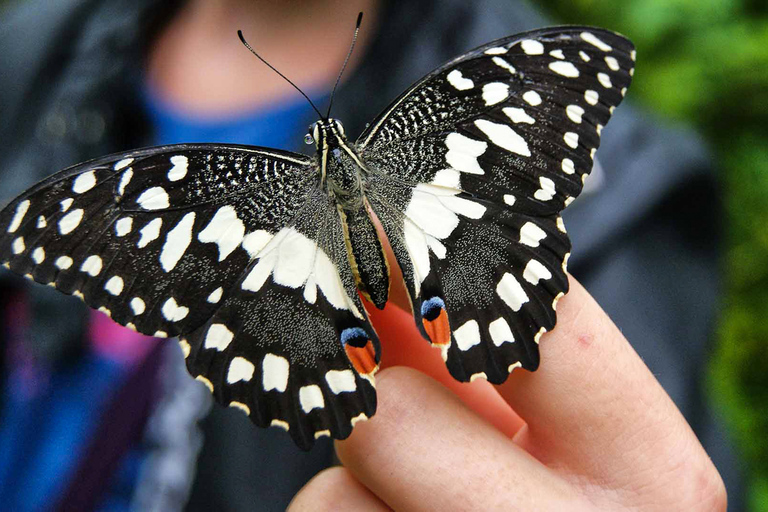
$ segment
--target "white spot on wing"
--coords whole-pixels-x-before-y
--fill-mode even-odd
[[[570,159],[568,158],[564,158],[561,166],[564,173],[569,174],[574,174],[575,170],[575,166],[574,162]]]
[[[565,59],[565,57],[562,50],[561,49],[557,49],[549,52],[549,56],[550,55],[558,59]]]
[[[324,400],[321,388],[317,385],[308,385],[300,388],[299,393],[299,398],[301,407],[304,412],[307,413],[316,408],[324,408],[325,406]]]
[[[286,431],[289,431],[290,426],[288,422],[281,420],[277,419],[273,419],[270,424],[270,426],[273,426],[278,427]]]
[[[498,146],[509,151],[526,157],[531,155],[528,145],[524,138],[517,133],[508,125],[496,123],[482,119],[477,119],[474,123],[480,130],[488,136],[489,140]]]
[[[128,169],[122,173],[118,188],[118,193],[121,197],[123,195],[126,187],[132,179],[133,173],[132,169]]]
[[[591,105],[595,105],[597,104],[599,99],[599,94],[595,91],[590,89],[585,91],[584,95],[585,99],[585,101]]]
[[[504,107],[502,110],[504,114],[508,117],[515,123],[522,123],[533,124],[535,123],[535,119],[528,115],[522,108],[514,107]]]
[[[175,227],[168,232],[166,239],[159,257],[160,262],[162,267],[165,272],[170,272],[185,253],[192,240],[192,229],[194,224],[195,216],[195,212],[189,212],[183,217]]]
[[[337,309],[350,310],[356,317],[363,317],[351,298],[347,294],[336,267],[323,250],[312,240],[292,228],[283,228],[274,237],[265,249],[266,253],[261,256],[241,284],[242,289],[255,292],[259,290],[271,274],[276,284],[293,288],[297,288],[306,284],[312,275],[316,284],[331,305]]]
[[[125,158],[115,163],[113,169],[116,171],[124,168],[131,164],[134,160],[133,158]]]
[[[515,204],[516,200],[515,196],[510,194],[505,194],[503,198],[504,202],[508,205],[511,206]]]
[[[241,381],[245,381],[247,382],[251,380],[255,371],[255,365],[243,357],[238,356],[233,358],[230,364],[227,375],[227,383],[232,384]]]
[[[516,69],[508,62],[504,59],[500,57],[493,57],[493,60],[492,58],[493,63],[502,68],[507,70],[508,71],[513,74],[516,73]]]
[[[85,259],[85,260],[81,266],[80,270],[88,274],[93,277],[97,276],[101,272],[102,268],[102,259],[97,255],[92,255]]]
[[[432,179],[431,184],[438,186],[460,190],[460,172],[457,171],[451,168],[447,168],[438,171]]]
[[[502,47],[491,47],[483,52],[487,55],[498,55],[505,54],[507,53],[507,49]]]
[[[595,46],[599,49],[606,52],[611,51],[612,47],[601,40],[594,35],[590,32],[582,32],[580,35],[583,40]]]
[[[81,174],[74,180],[72,188],[73,192],[80,194],[86,192],[91,189],[96,185],[96,179],[94,170],[90,170]]]
[[[538,41],[527,39],[520,42],[521,47],[526,54],[531,55],[540,55],[544,53],[544,46]]]
[[[137,200],[137,202],[143,209],[150,210],[155,210],[168,208],[170,206],[169,197],[164,188],[157,186],[146,190],[141,194]]]
[[[549,280],[552,276],[551,272],[541,263],[535,259],[531,259],[526,266],[523,273],[523,278],[528,282],[534,285],[538,284],[540,280]]]
[[[579,51],[579,54],[583,61],[588,62],[591,60],[590,56],[586,53],[583,51]]]
[[[463,351],[469,350],[472,347],[480,343],[481,339],[479,326],[476,320],[469,320],[453,331],[453,334],[459,349]]]
[[[488,328],[494,345],[500,346],[504,343],[513,343],[515,340],[508,323],[502,316],[489,324]]]
[[[354,375],[352,370],[330,370],[325,374],[325,379],[329,386],[329,387],[334,394],[339,394],[343,392],[352,392],[356,391],[357,387]]]
[[[58,268],[62,270],[67,270],[72,266],[73,262],[72,258],[68,256],[60,256],[55,260],[54,265]]]
[[[245,234],[245,224],[238,218],[236,209],[228,204],[218,209],[206,227],[198,235],[198,241],[205,243],[217,243],[219,254],[219,263],[225,259],[243,242]]]
[[[172,166],[167,175],[168,179],[173,182],[178,181],[182,179],[186,176],[188,169],[188,160],[186,156],[182,155],[175,155],[170,158]]]
[[[82,220],[84,213],[84,209],[77,209],[68,213],[60,219],[58,223],[59,229],[60,234],[65,235],[71,233],[79,225]]]
[[[580,124],[582,121],[582,117],[585,112],[583,108],[577,105],[571,104],[566,107],[566,113],[569,119],[575,123]]]
[[[571,78],[575,78],[579,76],[579,71],[573,63],[565,61],[555,61],[550,63],[548,67],[554,72],[565,77]]]
[[[474,83],[471,79],[463,77],[461,71],[457,69],[453,69],[446,77],[448,81],[452,86],[458,90],[468,90],[474,87]]]
[[[136,315],[140,315],[144,313],[146,308],[145,302],[139,297],[135,297],[131,299],[129,304],[135,316]]]
[[[529,299],[523,288],[514,276],[510,273],[505,273],[499,282],[496,288],[497,295],[515,312],[519,311],[523,304],[527,303]]]
[[[37,228],[41,229],[47,227],[47,222],[44,216],[42,216],[42,215],[38,217],[37,222]]]
[[[242,243],[242,247],[244,248],[251,258],[255,258],[262,249],[267,245],[274,235],[264,230],[257,230],[244,236]]]
[[[66,198],[60,202],[61,212],[66,212],[70,207],[73,203],[73,198]]]
[[[14,215],[9,226],[7,230],[8,233],[12,233],[16,231],[19,227],[31,204],[29,200],[24,200],[17,205]]]
[[[579,137],[577,133],[573,132],[566,132],[564,135],[564,140],[566,144],[570,147],[574,149],[578,147],[578,143]]]
[[[206,334],[203,347],[207,349],[215,349],[220,352],[226,350],[229,345],[232,341],[234,337],[234,333],[227,328],[226,325],[219,323],[215,323],[210,326]]]
[[[123,292],[124,282],[122,278],[118,276],[113,276],[105,283],[104,287],[109,293],[115,296],[118,296]]]
[[[177,322],[184,319],[188,315],[189,311],[187,307],[178,305],[174,297],[172,297],[165,301],[161,308],[161,311],[165,319],[171,322]]]
[[[235,408],[240,410],[244,412],[246,415],[250,416],[250,408],[245,404],[240,402],[234,401],[229,402],[229,407]]]
[[[445,156],[446,162],[453,168],[459,171],[468,173],[481,175],[485,173],[478,163],[477,158],[485,152],[488,146],[486,142],[474,140],[457,133],[451,133],[446,136],[445,143],[448,150]]]
[[[499,82],[492,82],[484,85],[482,91],[482,96],[486,106],[494,105],[505,100],[509,95],[509,85]]]
[[[554,196],[556,192],[554,183],[551,179],[544,177],[540,177],[539,180],[541,188],[534,192],[534,197],[538,200],[543,201],[547,201],[551,200]]]
[[[522,96],[523,100],[533,106],[537,106],[542,103],[542,99],[539,94],[535,91],[530,90],[525,92]]]
[[[605,56],[605,61],[609,68],[614,71],[618,71],[620,68],[619,64],[616,58],[615,58],[611,56]]]
[[[272,354],[266,354],[262,364],[263,378],[263,385],[264,391],[276,390],[283,393],[286,390],[289,376],[289,361],[283,357]]]
[[[33,260],[36,264],[41,264],[45,259],[45,252],[43,248],[42,247],[38,247],[32,252],[31,256]]]
[[[207,298],[207,302],[212,303],[218,303],[220,300],[223,294],[223,288],[221,287],[217,287]]]
[[[520,230],[520,243],[532,247],[538,247],[541,240],[546,237],[546,232],[534,223],[529,221],[522,226]]]
[[[152,220],[143,227],[140,231],[140,238],[137,244],[137,248],[144,248],[151,242],[159,237],[160,230],[162,223],[162,219],[158,217]]]
[[[597,76],[598,80],[602,86],[606,88],[610,88],[612,87],[612,83],[610,77],[610,76],[605,73],[598,73]]]
[[[116,236],[121,237],[125,236],[130,232],[132,228],[132,224],[133,220],[132,217],[125,217],[120,219],[116,222],[115,227]]]

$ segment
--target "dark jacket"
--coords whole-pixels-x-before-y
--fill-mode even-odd
[[[706,359],[718,311],[719,282],[717,228],[721,215],[715,178],[708,155],[700,141],[689,133],[670,128],[630,105],[622,105],[604,133],[598,156],[600,167],[584,194],[564,214],[574,246],[568,269],[587,287],[627,337],[689,421],[725,479],[732,510],[741,509],[741,484],[733,451],[702,393]],[[148,144],[152,137],[138,97],[144,51],[155,30],[173,13],[175,3],[150,0],[29,0],[3,16],[0,35],[0,206],[42,178],[64,167],[97,156]],[[375,38],[358,67],[337,92],[334,113],[352,137],[407,86],[444,61],[491,39],[548,24],[524,2],[505,0],[423,2],[391,2],[385,7]],[[282,433],[253,429],[245,417],[216,407],[204,424],[206,440],[189,509],[254,510],[254,504],[264,504],[264,509],[280,510],[309,477],[332,460],[332,444],[322,442],[309,454],[299,453]],[[35,314],[31,341],[39,355],[55,360],[76,353],[83,335],[84,305],[43,287],[28,287]],[[19,281],[6,272],[0,273],[0,291],[19,288]],[[297,134],[296,150],[302,150],[301,134]]]

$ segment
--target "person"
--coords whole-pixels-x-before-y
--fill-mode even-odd
[[[2,96],[0,100],[0,173],[2,204],[51,172],[89,158],[144,145],[175,142],[217,141],[300,149],[305,128],[315,117],[310,107],[282,80],[241,47],[234,33],[240,28],[257,50],[320,103],[327,97],[346,51],[352,23],[360,9],[367,13],[357,49],[336,97],[333,115],[344,122],[347,134],[356,134],[401,91],[442,62],[494,38],[549,24],[525,3],[489,0],[467,4],[458,0],[409,2],[362,1],[252,2],[70,0],[54,4],[30,0],[6,15],[0,34]],[[561,306],[560,327],[542,341],[543,367],[532,376],[513,375],[497,396],[480,384],[446,383],[502,432],[515,436],[511,446],[427,379],[402,370],[383,370],[379,384],[380,407],[374,421],[359,425],[352,437],[337,446],[347,469],[323,473],[299,494],[294,506],[320,505],[317,485],[336,482],[335,491],[348,491],[395,507],[411,489],[393,484],[438,475],[456,477],[463,484],[505,475],[504,489],[517,482],[535,498],[583,496],[569,478],[599,479],[631,459],[610,451],[611,447],[645,447],[657,439],[654,449],[689,455],[700,486],[688,488],[711,491],[712,507],[722,506],[723,494],[693,435],[624,341],[574,282],[572,297]],[[241,413],[216,407],[202,424],[204,444],[200,449],[195,423],[209,405],[186,380],[171,377],[183,363],[178,351],[165,354],[150,341],[127,340],[149,346],[105,381],[103,394],[116,399],[89,400],[85,392],[65,400],[69,387],[24,402],[7,397],[20,381],[7,365],[1,438],[26,447],[0,459],[2,496],[22,506],[31,494],[13,485],[21,479],[51,483],[43,494],[48,503],[97,505],[121,500],[138,508],[175,509],[189,499],[187,510],[282,510],[308,479],[333,462],[333,443],[320,441],[309,454],[299,453],[282,431],[256,430]],[[717,250],[708,227],[717,223],[716,192],[707,153],[692,135],[665,128],[630,105],[622,105],[604,133],[597,169],[584,193],[564,214],[574,245],[570,268],[626,336],[696,432],[724,478],[734,511],[742,505],[737,460],[701,391],[706,350],[717,309]],[[8,363],[23,358],[45,361],[28,374],[50,369],[48,383],[67,370],[88,375],[93,347],[112,346],[94,340],[119,336],[93,328],[103,320],[87,315],[78,300],[65,300],[40,287],[28,287],[2,273],[4,345],[14,347]],[[66,420],[62,403],[91,403],[80,435],[67,441],[68,459],[52,476],[20,461],[45,457],[62,444],[35,445],[20,434],[38,409],[50,412],[35,428],[57,432]],[[384,342],[384,363],[431,361],[426,342],[405,332],[407,317],[394,305],[373,318]],[[561,444],[535,437],[545,434],[583,444],[597,453],[578,452],[596,467],[574,467],[570,476],[562,469],[577,452],[556,453]],[[629,416],[639,421],[665,417],[637,438],[637,425],[608,422],[634,404],[647,406]],[[425,435],[444,435],[445,445],[423,444],[430,456],[417,457],[424,438],[403,436],[421,420]],[[461,498],[447,491],[460,487],[477,498],[492,494],[483,487],[446,484],[429,499]],[[109,450],[111,464],[106,466],[102,440],[111,438],[116,424],[134,426]],[[161,397],[132,384],[150,381],[165,376]],[[667,426],[678,432],[687,449],[672,447],[671,439],[655,434]],[[603,482],[606,496],[632,491],[619,480]],[[600,400],[618,391],[626,391],[626,403],[608,407]],[[471,438],[491,460],[464,457]],[[136,414],[117,399],[142,393]],[[661,472],[673,466],[638,462],[632,469]],[[600,426],[617,430],[614,444],[599,438]],[[399,466],[385,481],[373,479],[377,471],[387,473],[386,461]],[[561,471],[535,466],[522,449]],[[587,318],[608,331],[593,331],[578,322]],[[394,458],[398,441],[414,455]],[[526,428],[508,414],[509,404],[527,422]],[[16,409],[27,413],[26,421],[8,422]],[[516,479],[520,469],[533,471],[524,481]],[[575,366],[579,353],[595,356]],[[567,374],[578,367],[591,372],[584,375]],[[578,402],[567,406],[563,392]],[[29,312],[34,320],[18,321]]]

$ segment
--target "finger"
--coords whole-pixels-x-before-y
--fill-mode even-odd
[[[399,367],[383,371],[377,387],[379,402],[378,414],[370,421],[358,424],[348,440],[337,442],[337,452],[341,460],[357,479],[395,510],[575,510],[579,499],[569,485],[465,406],[450,392],[433,380],[411,369]]]
[[[352,476],[348,470],[342,467],[332,467],[323,471],[310,480],[297,494],[290,503],[287,510],[291,512],[328,511],[341,512],[356,512],[362,510],[376,512],[382,512],[391,510],[368,489]]]
[[[510,438],[523,426],[523,421],[516,415],[491,384],[481,379],[471,383],[461,383],[452,378],[447,369],[438,349],[434,348],[422,337],[415,324],[412,315],[390,304],[383,310],[370,309],[369,315],[382,343],[382,368],[397,366],[408,366],[428,375],[437,380],[459,397],[464,403]]]
[[[565,471],[594,478],[615,488],[632,488],[669,483],[671,497],[681,499],[678,479],[669,478],[669,471],[688,471],[693,478],[717,473],[688,425],[666,393],[621,333],[579,283],[571,278],[571,291],[558,303],[558,327],[541,339],[542,364],[536,373],[515,372],[506,383],[499,387],[500,393],[527,422],[527,427],[515,437],[518,444],[546,463],[556,464]]]

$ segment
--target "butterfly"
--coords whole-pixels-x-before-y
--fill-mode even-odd
[[[571,245],[559,213],[579,195],[592,167],[601,132],[625,94],[634,71],[635,49],[625,37],[602,29],[575,26],[547,28],[499,39],[457,57],[416,82],[370,123],[354,144],[348,140],[340,121],[322,115],[310,130],[317,154],[310,156],[267,148],[220,144],[182,144],[138,149],[85,162],[56,173],[19,196],[0,212],[0,260],[12,271],[80,298],[122,325],[157,337],[178,337],[191,375],[206,385],[219,403],[240,409],[257,425],[284,427],[300,448],[309,449],[318,437],[347,438],[356,422],[372,417],[376,409],[375,378],[382,350],[358,292],[380,309],[388,299],[390,270],[372,217],[378,218],[401,269],[418,329],[441,353],[452,376],[462,382],[482,378],[499,384],[518,366],[533,371],[539,366],[538,339],[555,326],[557,301],[568,291],[566,267]]]

